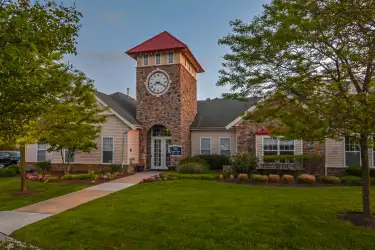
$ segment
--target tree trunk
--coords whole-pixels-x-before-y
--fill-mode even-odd
[[[60,153],[61,155],[63,168],[64,174],[66,174],[65,163],[64,159],[64,155],[63,151],[64,153],[63,149],[60,149]]]
[[[371,189],[369,167],[368,145],[368,135],[366,134],[361,134],[360,137],[361,160],[362,162],[362,194],[363,210],[363,214],[367,217],[371,217],[372,215],[371,203],[370,190]]]
[[[20,169],[21,187],[21,192],[25,192],[27,191],[26,180],[26,161],[25,156],[26,158],[26,151],[25,144],[21,144],[20,147]]]

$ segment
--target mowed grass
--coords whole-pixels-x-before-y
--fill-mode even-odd
[[[55,183],[47,184],[36,182],[27,181],[28,190],[33,191],[39,192],[34,194],[25,196],[13,195],[12,193],[20,191],[20,178],[0,178],[0,211],[11,210],[32,204],[41,201],[73,192],[77,191],[84,188],[89,187],[86,185],[54,184]]]
[[[337,214],[350,210],[361,210],[361,191],[359,187],[308,188],[268,187],[229,184],[212,181],[176,180],[177,181],[157,182],[137,185],[48,218],[23,228],[11,235],[17,239],[34,244],[44,249],[218,249],[375,249],[375,231],[356,227],[349,223],[338,219]]]

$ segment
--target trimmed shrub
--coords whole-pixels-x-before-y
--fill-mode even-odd
[[[212,155],[198,155],[191,157],[186,157],[182,159],[181,158],[180,164],[191,163],[191,162],[198,163],[205,165],[210,169],[213,170],[220,170],[222,169],[224,165],[228,165],[229,163],[229,157],[222,155],[214,154],[210,154]]]
[[[251,176],[252,183],[253,182],[259,182],[264,183],[268,181],[268,176],[264,175],[255,175],[257,174]]]
[[[20,173],[20,169],[18,165],[12,164],[14,165],[10,165],[6,168],[11,169],[12,169],[17,173],[15,174],[19,174]]]
[[[235,177],[232,173],[229,177],[229,178],[231,181],[235,180]]]
[[[355,176],[360,177],[362,176],[362,167],[358,165],[351,165],[353,166],[349,166],[345,168],[345,175],[351,176]]]
[[[196,162],[192,162],[190,163],[186,163],[178,166],[177,168],[177,172],[185,174],[198,174],[207,173],[208,171],[208,170],[207,166]]]
[[[190,179],[207,180],[217,180],[219,176],[215,173],[197,174],[185,174],[174,172],[165,172],[160,175],[162,178],[166,177],[169,179],[171,177],[179,179]]]
[[[323,159],[323,156],[316,154],[300,154],[298,155],[265,155],[264,158],[265,161],[269,161],[288,160],[293,160],[297,161],[304,160],[315,160]]]
[[[297,177],[297,183],[302,184],[311,184],[315,183],[316,180],[315,176],[308,174],[303,174]]]
[[[268,181],[270,182],[274,182],[275,183],[276,182],[280,182],[280,175],[272,174],[268,176]]]
[[[356,186],[361,186],[362,184],[362,178],[357,176],[343,176],[339,178],[341,179],[340,180],[342,184]]]
[[[334,176],[322,176],[321,178],[320,176],[320,180],[322,183],[333,184],[340,184],[341,182],[341,181],[338,177]]]
[[[295,179],[293,175],[283,175],[282,180],[283,182],[289,184],[294,183],[294,181]]]
[[[232,168],[235,173],[245,173],[249,174],[256,168],[258,164],[256,156],[252,154],[244,153],[237,153],[236,155],[231,158],[231,164]]]
[[[13,168],[14,169],[10,168],[12,169],[6,168],[1,168],[0,171],[0,178],[3,177],[12,177],[16,176],[17,173],[15,169]]]
[[[223,174],[220,174],[219,176],[219,180],[223,180],[221,181],[225,180],[225,178]]]
[[[195,156],[191,157],[186,157],[181,159],[179,163],[181,165],[183,165],[187,163],[198,163],[203,165],[207,167],[208,169],[209,167],[209,165],[206,160],[203,159],[198,156]]]
[[[238,181],[241,182],[248,182],[249,181],[249,177],[248,174],[239,174],[238,177]]]
[[[216,154],[213,154],[209,155],[200,155],[194,156],[201,159],[208,163],[209,167],[209,169],[214,170],[222,170],[223,166],[225,165],[229,165],[229,157],[222,155]]]
[[[112,164],[111,167],[111,171],[114,172],[118,172],[122,171],[122,166],[119,164]]]
[[[90,179],[92,178],[92,174],[67,174],[63,176],[60,178],[63,180],[79,180]]]
[[[37,161],[36,166],[45,171],[50,172],[52,165],[50,161],[45,161],[47,162],[38,162]]]

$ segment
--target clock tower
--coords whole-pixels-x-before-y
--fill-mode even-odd
[[[140,159],[146,164],[147,168],[156,169],[165,169],[169,166],[175,166],[181,157],[171,156],[168,150],[168,146],[173,145],[178,145],[182,146],[182,157],[190,154],[190,127],[197,113],[197,73],[205,72],[189,49],[187,45],[165,31],[154,37],[129,50],[125,53],[137,60],[136,67],[136,87],[137,105],[136,118],[142,125],[142,129],[140,132]]]

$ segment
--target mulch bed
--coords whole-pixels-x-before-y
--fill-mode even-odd
[[[337,184],[329,184],[318,182],[317,182],[313,184],[303,184],[291,183],[291,184],[279,182],[271,183],[264,183],[258,182],[244,183],[236,181],[219,181],[221,182],[238,184],[242,184],[254,186],[263,186],[282,187],[286,187],[305,188],[313,188],[332,187],[340,187],[345,186],[347,185]]]
[[[342,214],[338,215],[339,218],[346,221],[349,221],[356,226],[372,229],[375,229],[375,217],[373,216],[370,218],[366,217],[361,213],[357,212],[353,212],[353,213]]]
[[[32,190],[28,190],[24,192],[19,191],[10,193],[14,196],[25,196],[32,195],[40,193],[39,191]]]

